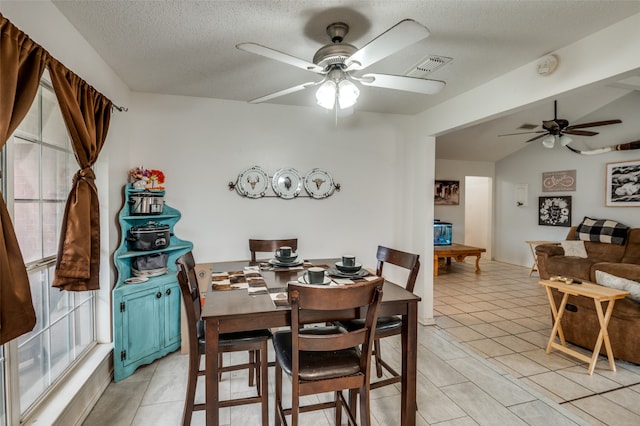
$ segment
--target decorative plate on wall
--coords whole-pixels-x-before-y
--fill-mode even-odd
[[[291,199],[297,197],[300,193],[302,189],[302,180],[298,172],[292,168],[284,168],[277,171],[272,178],[272,187],[276,195],[284,199]]]
[[[310,197],[317,199],[325,198],[331,195],[335,190],[335,186],[332,178],[329,173],[321,169],[315,168],[304,177],[304,185],[306,190]]]
[[[236,189],[240,195],[250,198],[259,198],[264,197],[269,185],[269,178],[266,172],[258,166],[254,166],[244,170],[239,174]]]

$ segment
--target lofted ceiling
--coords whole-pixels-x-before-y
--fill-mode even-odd
[[[445,81],[448,85],[437,95],[423,95],[372,87],[362,87],[356,111],[402,114],[416,114],[543,56],[640,11],[640,1],[524,0],[421,0],[329,1],[307,0],[284,1],[232,0],[191,1],[132,1],[52,0],[54,4],[133,91],[246,101],[303,83],[320,79],[315,74],[237,49],[235,45],[242,42],[256,42],[309,61],[318,49],[330,41],[324,30],[331,23],[341,21],[351,26],[345,40],[359,48],[404,18],[411,18],[428,27],[431,33],[429,37],[371,66],[366,71],[404,75],[431,55],[452,58],[450,62],[429,74],[428,78]],[[489,122],[447,135],[452,150],[467,137],[472,137],[486,161],[494,161],[523,146],[505,145],[508,141],[495,135],[514,131],[521,121],[535,123],[553,116],[553,105],[536,105],[525,115],[512,117],[514,125],[505,118],[501,119],[499,129]],[[313,89],[308,89],[268,101],[272,103],[317,108]],[[441,152],[437,155],[447,157],[450,153]]]

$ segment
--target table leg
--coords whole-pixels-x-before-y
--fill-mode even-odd
[[[479,263],[481,256],[481,254],[478,254],[476,257],[475,265],[476,269],[475,271],[477,275],[478,274],[481,272],[479,265]]]
[[[437,255],[434,255],[434,261],[433,272],[434,276],[438,276],[439,259]]]
[[[602,306],[600,301],[594,299],[595,306],[600,326],[600,331],[594,348],[593,353],[589,367],[589,375],[593,374],[599,353],[603,342],[604,342],[610,368],[612,371],[616,371],[615,363],[608,333],[608,326],[612,313],[615,300],[610,300],[605,314],[603,316]]]
[[[552,293],[550,288],[546,287],[547,292],[551,307],[554,318],[555,319],[553,328],[547,345],[546,352],[548,355],[551,352],[552,346],[556,335],[559,335],[561,342],[562,346],[566,346],[561,326],[561,320],[564,313],[569,295],[568,293],[563,293],[563,297],[559,307],[556,311],[556,309]]]
[[[205,388],[206,420],[207,426],[219,426],[219,398],[218,369],[219,333],[219,321],[210,319],[205,321],[206,358]]]
[[[401,426],[415,426],[416,422],[416,413],[417,409],[416,398],[417,355],[418,342],[417,341],[417,302],[410,302],[407,307],[407,314],[403,316],[402,339],[403,363],[402,361],[401,403]]]
[[[529,243],[530,250],[532,255],[533,261],[532,265],[529,272],[529,276],[531,276],[533,272],[538,270],[537,267],[537,258],[535,253],[534,244]]]

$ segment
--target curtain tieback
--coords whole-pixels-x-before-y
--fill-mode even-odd
[[[94,181],[96,177],[93,171],[90,167],[85,168],[81,169],[74,175],[73,180],[73,184],[75,185],[77,181],[81,179]]]

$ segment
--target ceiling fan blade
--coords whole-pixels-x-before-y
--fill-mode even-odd
[[[566,129],[561,133],[583,136],[593,136],[598,134],[598,132],[589,131],[581,130]]]
[[[348,70],[361,70],[429,36],[430,32],[426,27],[414,20],[410,19],[404,19],[362,47],[349,57],[345,62]]]
[[[521,132],[508,134],[504,134],[498,135],[499,137],[504,136],[509,136],[525,134],[543,133],[547,133],[547,131],[545,130],[541,130],[539,131],[535,131]]]
[[[395,75],[370,73],[356,79],[365,85],[377,87],[393,89],[424,94],[434,94],[439,92],[445,87],[445,82],[442,81]]]
[[[300,91],[317,84],[319,84],[315,82],[308,82],[299,85],[282,90],[248,101],[254,104],[263,102],[279,97],[283,96]]]
[[[532,138],[524,142],[527,142],[525,143],[531,142],[544,137],[548,135],[548,133],[546,132],[538,136]]]
[[[319,73],[321,73],[325,70],[317,65],[302,59],[295,57],[283,52],[255,43],[241,43],[235,46],[237,49],[256,54],[274,60],[294,66],[301,69]]]
[[[622,121],[618,119],[614,119],[616,120],[610,120],[594,122],[580,124],[568,126],[567,130],[579,129],[583,128],[601,126],[613,124],[617,124],[622,123]]]

